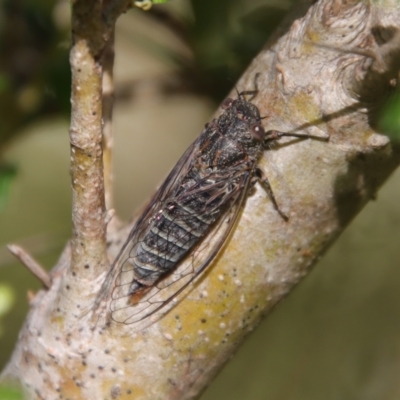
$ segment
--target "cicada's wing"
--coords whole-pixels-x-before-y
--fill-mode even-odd
[[[156,214],[166,199],[167,199],[179,180],[185,173],[198,150],[199,137],[187,149],[155,194],[132,228],[125,242],[116,258],[112,264],[93,306],[93,310],[98,310],[102,304],[108,301],[116,284],[116,279],[121,272],[124,271],[124,267],[131,254],[134,253],[135,249],[145,233],[151,220]],[[133,275],[131,281],[132,284]]]
[[[164,314],[173,307],[178,296],[189,284],[207,268],[220,251],[234,226],[249,188],[252,175],[252,171],[242,171],[236,175],[237,181],[232,190],[230,177],[221,177],[220,182],[215,183],[220,185],[221,193],[230,193],[222,196],[218,207],[226,206],[223,213],[218,219],[210,231],[174,270],[152,287],[137,301],[133,303],[129,291],[133,276],[133,268],[128,258],[124,256],[121,263],[121,269],[115,281],[110,308],[112,319],[117,322],[128,324],[135,324],[152,315],[156,318]],[[202,188],[202,184],[185,195],[201,194]],[[140,240],[140,235],[135,235],[136,247]],[[129,248],[135,250],[135,246]],[[128,253],[124,251],[124,255]]]

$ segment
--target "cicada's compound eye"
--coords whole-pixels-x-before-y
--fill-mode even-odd
[[[255,140],[261,141],[263,140],[265,135],[265,131],[262,125],[258,124],[253,124],[251,127],[251,131]]]
[[[229,98],[227,98],[222,102],[221,107],[222,109],[226,109],[230,107],[232,105],[233,101],[233,99],[228,97]]]

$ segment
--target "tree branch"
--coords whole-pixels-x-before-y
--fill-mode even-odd
[[[106,205],[112,208],[112,173],[111,169],[112,151],[111,123],[112,119],[113,93],[112,73],[114,58],[114,36],[115,22],[119,12],[127,9],[129,1],[110,1],[105,3],[95,0],[88,1],[78,0],[72,3],[72,46],[70,56],[72,75],[72,94],[71,99],[72,109],[70,135],[71,147],[72,207],[73,234],[71,244],[72,257],[71,268],[64,278],[65,298],[69,303],[69,297],[77,295],[81,298],[93,296],[93,291],[85,284],[85,280],[93,280],[108,268],[106,237]],[[111,11],[105,18],[104,7]],[[78,274],[83,279],[77,281]],[[105,131],[103,135],[103,122]]]
[[[114,100],[114,82],[113,78],[114,58],[114,45],[115,33],[113,29],[103,54],[103,60],[102,64],[104,69],[102,86],[103,84],[103,118],[104,122],[103,135],[103,151],[104,171],[105,193],[105,202],[107,210],[114,208],[113,199],[113,184],[112,161],[113,140],[112,127],[112,120]]]
[[[73,234],[71,243],[72,253],[72,260],[71,269],[74,274],[83,273],[90,276],[94,276],[94,271],[107,263],[106,252],[106,226],[104,221],[105,213],[103,169],[102,138],[102,78],[103,70],[100,62],[105,46],[104,33],[105,27],[103,23],[101,2],[94,0],[88,1],[78,0],[72,3],[72,46],[70,54],[70,59],[72,74],[72,92],[71,99],[72,109],[70,135],[71,151],[72,209]],[[85,269],[86,264],[90,267]]]
[[[390,83],[398,74],[399,43],[393,43],[397,36],[390,38],[391,51],[385,52],[385,45],[377,45],[376,32],[388,29],[399,30],[400,6],[392,4],[390,9],[377,2],[322,0],[312,6],[304,17],[295,21],[286,34],[281,33],[270,48],[263,49],[237,85],[240,90],[253,89],[254,75],[260,72],[260,91],[254,102],[265,117],[265,129],[301,133],[330,138],[329,142],[307,139],[294,140],[288,138],[280,145],[266,152],[260,166],[268,177],[279,205],[289,217],[289,222],[283,221],[262,188],[257,186],[249,196],[239,222],[226,248],[204,275],[185,291],[169,313],[154,322],[147,320],[140,327],[107,322],[108,310],[100,314],[94,324],[90,312],[90,301],[77,292],[61,305],[59,291],[64,287],[68,261],[63,257],[53,274],[51,290],[36,295],[18,346],[2,378],[21,380],[32,398],[82,398],[189,399],[197,397],[231,356],[248,333],[254,329],[262,317],[270,312],[310,270],[317,260],[357,213],[375,194],[378,188],[400,162],[400,149],[374,129],[377,108],[390,90]],[[91,173],[89,150],[99,149],[99,120],[92,113],[91,98],[83,97],[81,113],[91,121],[94,132],[86,125],[97,146],[90,145],[73,131],[74,146],[87,174]],[[105,276],[85,274],[81,280],[94,295],[100,288]],[[96,66],[86,45],[76,40],[77,51],[73,63],[80,60]],[[104,245],[100,238],[104,229],[104,219],[95,226],[93,249],[104,251]],[[84,226],[74,237],[73,261],[77,266],[82,258],[78,251],[77,238],[86,238]],[[341,48],[359,48],[385,56],[375,58],[360,52],[340,52]],[[99,94],[101,81],[97,72],[88,76]],[[76,178],[88,185],[87,178],[76,171]],[[103,219],[104,207],[100,200],[98,213]],[[83,83],[76,75],[79,91],[83,92]],[[116,242],[127,235],[126,229],[119,233]],[[96,169],[102,158],[97,154]]]
[[[41,281],[46,288],[50,288],[51,284],[51,280],[46,270],[31,256],[21,247],[15,244],[9,244],[7,247],[12,254],[19,259],[22,263],[35,277]]]

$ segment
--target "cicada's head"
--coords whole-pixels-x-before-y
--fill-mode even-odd
[[[265,137],[265,131],[261,123],[261,119],[260,115],[259,110],[255,105],[250,102],[245,100],[243,96],[239,96],[237,99],[227,98],[225,99],[221,106],[230,117],[230,119],[233,119],[237,121],[241,121],[248,127],[248,131],[251,133],[253,139],[257,142],[263,142]]]

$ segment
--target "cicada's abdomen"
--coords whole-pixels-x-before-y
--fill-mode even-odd
[[[199,194],[176,199],[165,206],[155,217],[142,241],[138,244],[136,255],[131,262],[133,265],[136,282],[132,282],[130,293],[135,293],[140,287],[153,285],[161,276],[173,269],[207,232],[210,227],[215,221],[221,211],[218,205],[218,195],[216,198],[214,191],[201,190]]]

